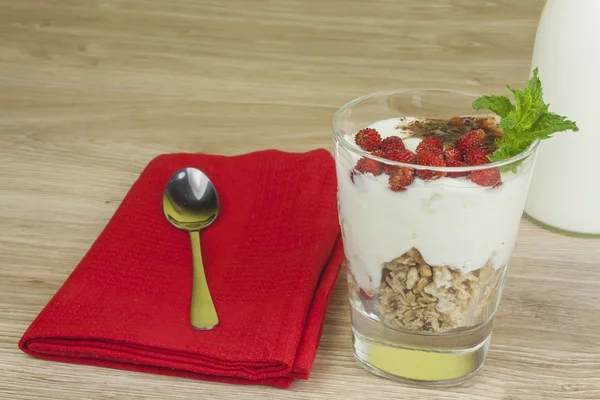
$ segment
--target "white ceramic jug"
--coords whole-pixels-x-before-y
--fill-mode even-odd
[[[600,234],[600,0],[547,0],[537,31],[532,62],[532,71],[537,65],[544,90],[544,100],[550,104],[550,110],[562,115],[577,123],[580,132],[560,132],[541,143],[525,209],[529,216],[551,227],[580,234]]]

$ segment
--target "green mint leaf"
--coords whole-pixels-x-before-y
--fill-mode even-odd
[[[580,131],[575,122],[566,119],[566,117],[550,112],[546,113],[541,115],[530,129],[530,135],[540,140],[550,138],[554,133],[571,130],[574,131]]]
[[[507,97],[490,95],[480,97],[473,102],[473,108],[478,110],[483,109],[488,109],[501,117],[498,126],[503,130],[503,136],[496,140],[497,151],[487,157],[493,162],[501,161],[519,154],[526,150],[536,140],[541,140],[549,138],[555,133],[570,130],[575,131],[579,130],[575,122],[569,120],[565,117],[548,111],[549,105],[543,101],[543,87],[538,75],[538,68],[535,68],[532,76],[523,90],[507,87],[512,93],[515,100],[514,106]]]
[[[519,121],[517,117],[514,112],[501,119],[498,125],[504,132],[513,130],[518,129]]]
[[[513,121],[511,121],[515,129],[522,131],[529,129],[543,113],[547,111],[548,106],[544,103],[543,98],[542,84],[538,76],[538,69],[533,70],[533,74],[524,91],[508,87],[512,92],[516,102],[516,107],[513,114]]]
[[[501,147],[492,154],[488,156],[491,162],[496,162],[501,161],[507,158],[508,158],[512,157],[504,151],[502,147]]]
[[[488,96],[482,96],[477,99],[473,102],[473,108],[477,110],[488,109],[493,112],[502,117],[507,116],[510,112],[514,110],[514,106],[506,96],[486,95]]]

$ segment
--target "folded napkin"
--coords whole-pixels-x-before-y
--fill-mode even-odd
[[[190,154],[162,155],[151,161],[133,185],[110,221],[76,268],[23,335],[18,345],[25,353],[45,359],[235,383],[262,384],[288,388],[294,378],[308,379],[319,342],[324,318],[343,256],[337,213],[335,168],[332,156],[323,148],[304,153],[292,153],[270,150],[237,156]],[[165,185],[174,171],[187,166],[196,167],[204,171],[214,183],[220,198],[220,213],[214,224],[201,231],[201,244],[207,278],[221,324],[212,331],[197,331],[190,326],[192,257],[189,234],[174,227],[163,217],[161,197]]]

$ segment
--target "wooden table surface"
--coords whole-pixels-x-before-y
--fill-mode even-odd
[[[27,357],[16,348],[22,333],[71,272],[107,222],[138,173],[151,158],[160,153],[182,151],[234,154],[268,148],[296,151],[331,146],[330,122],[335,109],[354,97],[377,90],[410,87],[442,87],[483,92],[505,90],[505,84],[521,85],[527,80],[535,30],[544,0],[373,0],[369,1],[307,0],[0,0],[0,339],[0,396],[4,399],[320,399],[600,399],[600,241],[559,236],[523,221],[496,324],[489,359],[480,374],[462,386],[441,391],[412,388],[373,376],[357,366],[352,358],[346,289],[341,276],[333,298],[310,381],[296,381],[290,390],[221,384],[110,369],[49,362]]]

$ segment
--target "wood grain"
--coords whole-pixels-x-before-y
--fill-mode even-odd
[[[0,285],[0,397],[6,399],[261,399],[266,398],[289,399],[600,399],[600,241],[564,237],[523,222],[495,328],[490,357],[480,375],[462,386],[442,391],[412,388],[370,375],[356,365],[352,359],[346,290],[341,277],[328,314],[321,344],[309,382],[297,381],[289,391],[263,387],[246,387],[42,361],[23,355],[16,347],[21,334],[74,268],[115,210],[132,181],[152,157],[164,152],[189,151],[234,154],[267,148],[298,151],[331,146],[330,121],[335,109],[354,97],[377,90],[408,87],[442,87],[482,92],[504,90],[507,82],[518,86],[527,79],[535,29],[544,0],[395,0],[348,1],[288,0],[0,0]]]

